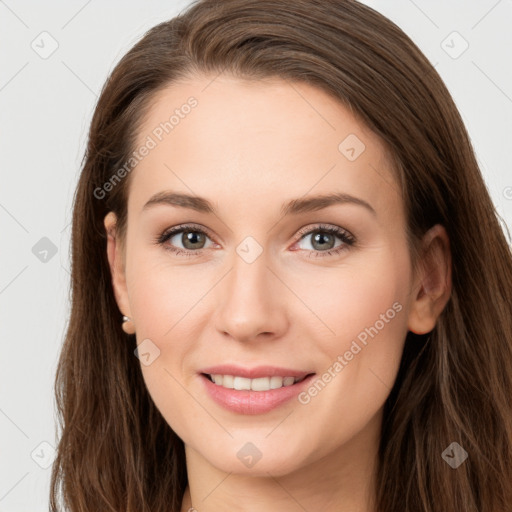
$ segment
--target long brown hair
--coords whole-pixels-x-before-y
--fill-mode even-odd
[[[227,73],[254,80],[272,76],[317,86],[346,105],[380,137],[391,153],[406,212],[412,262],[416,261],[418,241],[437,222],[446,227],[452,250],[452,294],[433,331],[426,335],[408,333],[397,379],[386,403],[379,455],[377,494],[379,512],[440,512],[459,510],[467,512],[512,511],[512,256],[459,113],[439,75],[418,48],[396,25],[370,8],[351,0],[198,0],[176,18],[154,27],[121,59],[106,82],[94,112],[81,174],[74,199],[72,238],[72,302],[70,318],[56,376],[55,389],[61,434],[52,473],[50,507],[57,512],[60,489],[64,505],[71,511],[179,512],[187,480],[184,445],[157,410],[144,384],[138,359],[134,355],[135,337],[128,338],[121,328],[121,315],[115,301],[107,257],[103,217],[111,210],[118,216],[118,236],[124,237],[129,177],[120,181],[102,198],[97,192],[130,157],[141,122],[156,92],[193,73]],[[441,455],[455,441],[468,452],[468,459],[454,470]]]

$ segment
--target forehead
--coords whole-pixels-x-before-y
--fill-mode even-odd
[[[130,199],[139,209],[143,200],[164,189],[174,189],[207,197],[223,195],[228,199],[232,193],[245,195],[245,199],[265,197],[267,201],[298,197],[311,193],[345,192],[362,197],[376,208],[389,208],[388,201],[395,201],[398,188],[392,173],[388,152],[382,141],[359,120],[340,102],[321,90],[310,85],[278,79],[266,80],[244,80],[227,75],[194,77],[174,84],[158,92],[153,98],[138,134],[137,148],[147,145],[152,147],[133,170]]]

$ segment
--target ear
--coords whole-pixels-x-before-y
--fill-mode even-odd
[[[107,234],[107,253],[112,279],[112,284],[116,301],[122,314],[131,318],[131,314],[127,290],[125,275],[125,265],[123,249],[118,238],[116,238],[117,218],[114,212],[109,212],[104,219],[104,224]]]
[[[412,292],[416,295],[410,309],[408,320],[408,329],[417,334],[426,334],[433,330],[439,316],[450,298],[452,286],[451,255],[449,238],[444,227],[438,223],[424,235],[422,242],[421,261]]]

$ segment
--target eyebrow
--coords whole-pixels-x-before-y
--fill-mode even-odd
[[[282,205],[281,210],[281,216],[293,215],[320,210],[336,204],[355,204],[363,207],[376,216],[376,212],[370,204],[362,199],[345,193],[334,193],[294,199]],[[203,213],[214,213],[217,211],[210,201],[202,197],[168,191],[164,191],[155,194],[147,201],[143,207],[142,211],[158,205],[168,205],[176,207],[187,208]]]

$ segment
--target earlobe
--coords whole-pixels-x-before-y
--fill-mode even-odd
[[[131,317],[131,313],[128,298],[122,249],[120,245],[119,241],[116,237],[116,228],[117,218],[114,212],[109,212],[104,219],[104,224],[107,235],[107,253],[112,279],[112,284],[116,301],[123,316]],[[126,331],[125,326],[131,330],[132,321],[128,322],[123,322],[123,329],[129,334],[133,334]]]
[[[444,227],[438,224],[431,228],[425,235],[422,242],[422,252],[419,276],[415,283],[414,289],[416,294],[410,308],[408,322],[408,329],[412,332],[418,334],[425,334],[433,330],[439,317],[446,305],[450,297],[452,284],[451,277],[451,255],[449,239]]]
[[[122,327],[124,331],[128,334],[134,334],[135,332],[135,328],[132,319],[128,317],[123,315],[123,320]]]

